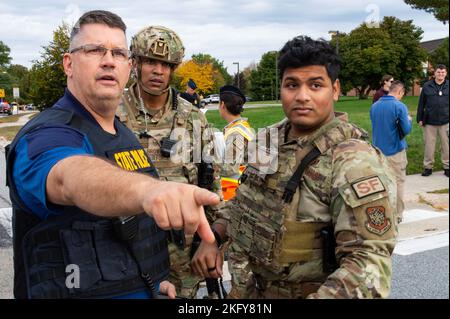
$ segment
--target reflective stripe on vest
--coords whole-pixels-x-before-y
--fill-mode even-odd
[[[254,134],[248,122],[243,120],[234,123],[230,126],[226,128],[224,136],[224,139],[227,140],[228,136],[232,135],[233,134],[238,134],[243,136],[247,141],[251,141],[254,137]]]

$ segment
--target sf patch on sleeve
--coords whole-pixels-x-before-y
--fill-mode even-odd
[[[363,198],[370,195],[385,191],[386,190],[379,177],[378,176],[374,176],[364,180],[355,182],[351,184],[351,185],[355,192],[358,198]]]
[[[358,178],[356,179],[347,177],[347,184],[341,187],[339,191],[346,204],[352,208],[356,222],[357,230],[358,235],[365,239],[373,239],[375,240],[386,239],[394,237],[396,232],[395,225],[393,225],[395,209],[395,203],[391,203],[388,194],[386,183],[379,176],[373,175],[371,176]]]

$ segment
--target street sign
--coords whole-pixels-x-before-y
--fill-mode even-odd
[[[5,96],[5,90],[4,89],[0,89],[0,98],[4,98]]]
[[[15,87],[13,89],[13,96],[16,100],[16,98],[20,98],[20,92],[19,88]]]

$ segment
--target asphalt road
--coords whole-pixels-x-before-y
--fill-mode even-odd
[[[449,246],[431,250],[406,256],[402,256],[394,254],[393,263],[393,270],[392,289],[390,299],[449,299]]]
[[[5,157],[4,148],[0,146],[0,208],[6,207],[10,207],[11,205],[9,198],[9,194],[8,190],[6,186],[5,173],[6,170],[5,165]]]

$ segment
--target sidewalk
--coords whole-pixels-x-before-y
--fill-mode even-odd
[[[400,242],[404,240],[448,233],[449,229],[449,179],[445,176],[443,171],[436,171],[430,176],[424,177],[419,174],[413,175],[408,175],[406,179],[404,220],[399,226],[399,234],[398,241]],[[441,194],[431,193],[434,191],[442,191],[446,189],[446,192]]]
[[[1,127],[18,126],[22,126],[27,123],[30,119],[31,116],[37,113],[36,111],[31,111],[29,112],[24,112],[20,113],[21,115],[17,121],[13,122],[4,123],[0,123],[0,129]]]
[[[409,209],[416,208],[416,205],[425,205],[433,207],[436,210],[449,210],[449,196],[448,192],[449,186],[449,179],[445,176],[443,171],[436,171],[430,176],[424,177],[419,174],[413,175],[408,175],[406,179],[405,196],[406,208]],[[447,194],[434,194],[429,192],[447,189]]]

